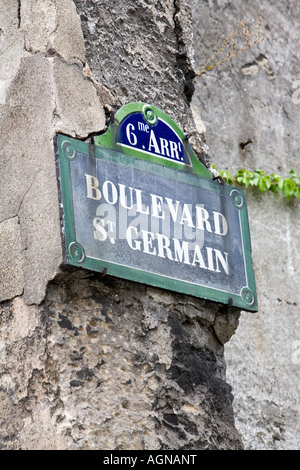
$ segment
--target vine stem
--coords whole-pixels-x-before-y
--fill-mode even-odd
[[[266,36],[260,37],[262,33],[260,29],[261,27],[262,19],[261,16],[256,27],[258,32],[254,32],[247,27],[241,22],[235,33],[229,34],[227,39],[223,41],[222,45],[208,60],[199,70],[194,76],[200,76],[204,74],[210,70],[230,59],[236,56],[264,40]],[[240,36],[242,32],[243,29],[244,35],[244,45],[240,49],[236,50],[236,44],[234,40]],[[231,45],[234,51],[229,50],[226,56],[211,65],[208,65],[214,60],[222,53],[226,51]],[[250,36],[254,37],[254,41],[250,42]]]

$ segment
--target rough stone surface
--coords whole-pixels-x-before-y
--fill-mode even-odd
[[[28,0],[20,3],[20,26],[24,33],[25,45],[26,50],[32,53],[41,52],[46,55],[59,55],[66,63],[79,63],[83,64],[85,61],[85,49],[79,16],[77,15],[75,6],[73,0],[64,0],[63,2],[48,0]]]
[[[213,325],[219,308],[203,301],[107,277],[102,280],[98,274],[76,269],[70,269],[62,273],[49,285],[46,299],[39,307],[26,305],[21,297],[1,305],[0,380],[0,414],[1,420],[0,449],[104,449],[108,450],[169,449],[236,449],[242,447],[233,423],[230,388],[224,380],[223,346],[214,334]]]
[[[196,111],[189,107],[193,89],[191,10],[187,0],[161,2],[156,0],[75,2],[67,0],[23,1],[0,2],[1,11],[6,11],[0,20],[1,58],[7,60],[1,88],[1,137],[0,170],[1,176],[0,231],[18,242],[12,248],[4,242],[14,260],[15,279],[7,270],[1,278],[0,329],[0,449],[112,449],[239,449],[243,446],[233,420],[231,387],[225,381],[224,344],[234,332],[240,312],[234,309],[227,312],[225,321],[220,320],[223,309],[216,304],[86,271],[63,266],[53,142],[56,131],[83,139],[104,131],[111,112],[129,101],[147,101],[162,108],[186,131],[191,132],[191,140],[199,157],[204,160],[208,157],[207,149],[201,138],[203,127]]]
[[[55,124],[57,131],[64,134],[68,133],[71,128],[73,131],[73,136],[79,138],[83,138],[93,132],[99,132],[105,127],[105,114],[103,108],[99,106],[99,100],[97,95],[97,91],[91,80],[84,78],[82,68],[77,65],[70,65],[59,59],[53,59],[53,71],[55,83],[56,95]]]
[[[194,77],[193,61],[192,20],[189,0],[168,0],[164,1],[148,0],[130,0],[112,5],[104,0],[93,0],[86,2],[74,0],[82,21],[82,27],[85,39],[87,61],[94,80],[104,88],[109,90],[111,95],[106,107],[108,112],[115,111],[122,105],[134,101],[148,102],[162,109],[190,136],[190,142],[201,161],[207,163],[210,152],[197,131],[191,110],[189,106],[194,89],[193,77]]]
[[[16,275],[17,282],[11,276],[7,277],[3,271],[1,295],[1,301],[19,294],[24,288],[24,295],[27,303],[38,303],[43,300],[47,284],[56,274],[62,261],[62,255],[59,225],[57,187],[53,145],[53,138],[56,132],[63,132],[69,135],[85,138],[92,132],[101,131],[105,125],[105,115],[95,87],[84,71],[85,44],[74,2],[65,0],[63,9],[62,2],[37,2],[27,1],[21,2],[21,9],[18,1],[0,3],[1,11],[5,12],[0,19],[1,42],[0,53],[1,80],[0,85],[0,139],[2,143],[0,153],[0,234],[6,230],[2,223],[10,218],[18,218],[18,231],[12,234],[13,239],[20,238],[20,243],[15,245],[14,260],[19,269],[23,265],[23,286],[20,285],[20,276]],[[70,27],[74,32],[70,41]]]
[[[213,53],[216,41],[236,30],[241,21],[254,27],[260,15],[267,40],[197,78],[194,101],[206,126],[206,138],[211,152],[212,160],[216,167],[234,172],[242,168],[250,169],[260,168],[269,173],[278,173],[285,177],[292,168],[300,174],[299,157],[299,83],[299,30],[298,23],[300,8],[298,1],[249,2],[221,0],[200,2],[192,0],[194,23],[195,69],[200,68]],[[299,325],[299,263],[300,206],[298,201],[286,201],[278,194],[267,193],[263,195],[256,191],[247,191],[253,256],[259,303],[259,312],[255,314],[242,313],[237,331],[231,341],[224,346],[227,365],[227,379],[233,388],[236,425],[240,432],[246,449],[299,449],[300,410]]]
[[[21,295],[23,291],[23,264],[20,255],[21,250],[20,235],[20,230],[17,216],[6,220],[1,223],[0,240],[0,257],[1,261],[0,270],[0,278],[2,282],[0,282],[0,299],[15,297],[15,295]],[[6,282],[3,282],[5,278]]]

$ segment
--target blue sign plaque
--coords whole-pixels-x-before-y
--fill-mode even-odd
[[[192,166],[191,161],[180,138],[170,125],[160,118],[156,118],[155,126],[151,125],[145,118],[143,113],[134,113],[126,117],[119,130],[117,137],[117,143],[120,147],[120,150],[125,147],[133,149],[137,149],[142,152],[164,159],[178,163],[182,165],[187,165]]]

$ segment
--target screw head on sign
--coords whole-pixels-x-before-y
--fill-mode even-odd
[[[69,160],[71,160],[75,159],[76,155],[76,151],[75,149],[70,142],[66,141],[64,141],[61,146],[62,148],[63,153],[65,157]]]
[[[246,304],[250,307],[251,307],[255,304],[255,300],[256,300],[254,295],[250,289],[249,287],[244,287],[241,291],[241,296]]]
[[[241,209],[244,207],[245,203],[243,195],[237,190],[235,189],[231,191],[230,195],[232,202],[237,209]]]
[[[85,252],[83,248],[79,243],[74,242],[69,245],[69,252],[71,256],[76,263],[81,264],[84,262],[85,258]]]
[[[146,121],[152,126],[156,124],[158,118],[155,112],[151,106],[149,105],[145,105],[143,108],[143,114]]]

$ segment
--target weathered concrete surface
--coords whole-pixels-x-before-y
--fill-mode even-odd
[[[82,65],[85,61],[85,49],[79,16],[77,15],[75,6],[72,0],[66,0],[62,2],[47,0],[28,0],[20,3],[20,26],[24,34],[25,44],[26,50],[32,53],[40,52],[46,55],[59,55],[66,63],[77,63]]]
[[[20,229],[17,216],[4,220],[1,224],[1,242],[0,247],[1,271],[1,278],[6,281],[0,283],[0,298],[11,298],[17,295],[21,295],[23,291],[23,267],[22,258],[20,257],[21,249],[21,244],[20,240],[21,238]]]
[[[0,235],[1,254],[6,252],[6,222],[11,218],[18,220],[17,229],[12,235],[12,240],[18,239],[13,251],[8,251],[5,263],[0,265],[1,289],[0,301],[14,297],[23,291],[27,303],[40,303],[44,297],[47,283],[58,272],[62,258],[58,211],[57,185],[53,149],[53,137],[56,132],[63,132],[71,136],[86,137],[91,132],[101,131],[105,125],[105,116],[94,85],[84,72],[85,47],[79,17],[72,1],[58,2],[24,2],[12,1],[8,3],[1,0],[0,5],[1,12],[0,25],[1,36],[0,59],[1,78],[0,87],[0,138],[1,142],[0,161]],[[7,276],[7,265],[16,270],[16,279]]]
[[[225,315],[219,305],[81,270],[63,267],[53,143],[53,136],[58,132],[84,139],[105,129],[110,112],[129,101],[149,101],[171,115],[184,130],[192,133],[190,140],[201,159],[207,158],[207,150],[198,133],[203,134],[203,126],[196,110],[188,108],[193,88],[191,13],[188,1],[102,1],[76,2],[77,12],[72,0],[44,1],[23,0],[8,3],[0,0],[1,22],[1,64],[6,63],[1,96],[1,148],[0,163],[1,181],[0,254],[8,252],[8,262],[1,266],[0,345],[0,449],[240,449],[242,445],[233,421],[231,389],[225,380],[224,343],[229,340],[238,324],[239,310],[230,308]]]
[[[85,77],[85,73],[81,66],[74,64],[70,65],[56,57],[53,61],[53,70],[55,85],[56,97],[55,120],[55,128],[59,133],[69,134],[71,128],[74,137],[81,138],[87,137],[90,133],[99,131],[103,129],[105,125],[105,114],[103,108],[99,106],[99,99],[97,94],[97,90],[92,81]]]
[[[193,102],[197,105],[206,127],[206,136],[213,162],[217,168],[228,169],[234,173],[239,168],[263,169],[269,174],[274,172],[285,176],[293,168],[300,173],[298,152],[300,139],[299,122],[300,109],[296,93],[300,85],[294,82],[300,78],[299,59],[299,30],[298,23],[300,12],[299,1],[277,2],[216,1],[202,2],[193,1],[195,58],[196,70],[212,55],[216,41],[236,30],[240,21],[255,26],[260,15],[263,19],[262,27],[268,38],[261,44],[224,63],[198,78]],[[245,447],[249,449],[299,449],[300,434],[299,399],[300,395],[299,326],[300,281],[299,264],[300,202],[285,201],[279,194],[262,194],[248,190],[248,206],[259,306],[259,312],[255,314],[242,313],[238,329],[231,341],[226,345],[227,379],[233,388],[236,427],[240,430]]]

